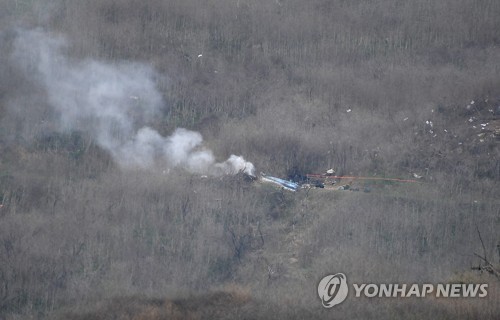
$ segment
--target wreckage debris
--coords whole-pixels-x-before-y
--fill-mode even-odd
[[[408,183],[415,183],[419,182],[418,180],[402,179],[393,178],[375,177],[342,176],[336,176],[333,169],[329,169],[325,174],[306,174],[307,180],[302,183],[286,180],[268,175],[262,172],[259,179],[261,182],[274,184],[286,190],[294,192],[300,189],[323,188],[331,190],[361,191],[360,187],[353,187],[352,183],[357,180],[375,180]],[[333,187],[337,182],[344,179],[349,179],[349,183]],[[366,186],[362,188],[363,192],[368,193],[372,191],[372,189]],[[413,176],[417,179],[423,178],[419,175],[413,172]]]
[[[332,167],[330,170],[329,168],[326,172],[327,175],[334,175],[336,173],[334,169]]]
[[[261,173],[261,181],[271,183],[280,186],[285,189],[291,191],[295,192],[296,191],[300,188],[300,184],[290,181],[267,175],[263,173]]]

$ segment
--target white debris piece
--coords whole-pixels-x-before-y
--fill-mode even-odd
[[[486,124],[481,124],[482,127],[486,127],[489,123],[484,123]]]
[[[403,120],[404,121],[406,121],[410,118],[407,117],[406,116]]]
[[[469,103],[472,105],[476,102],[473,100]]]
[[[349,113],[353,110],[350,109],[347,109],[346,112]]]
[[[196,57],[200,58],[204,55],[200,54]]]
[[[470,122],[473,122],[474,120],[474,118],[472,117],[471,118],[470,117],[468,121]]]
[[[433,122],[431,121],[426,121],[426,124],[430,126],[431,127],[433,127]]]

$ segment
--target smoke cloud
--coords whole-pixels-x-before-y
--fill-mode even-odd
[[[254,176],[254,165],[240,156],[232,155],[225,162],[217,163],[212,151],[203,146],[203,139],[200,133],[181,128],[176,129],[171,136],[165,137],[146,125],[159,115],[164,102],[155,85],[155,78],[159,76],[152,68],[144,64],[127,62],[112,64],[91,60],[73,61],[64,54],[67,44],[64,38],[52,36],[41,30],[19,31],[14,45],[13,58],[26,75],[35,79],[43,85],[50,105],[58,116],[58,127],[59,131],[78,130],[88,132],[95,138],[99,146],[108,151],[119,165],[124,168],[149,168],[157,165],[170,168],[180,167],[195,173],[215,175],[234,174],[241,171]]]

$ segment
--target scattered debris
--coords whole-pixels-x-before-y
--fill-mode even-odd
[[[375,180],[384,181],[401,182],[418,183],[420,182],[416,180],[404,179],[392,178],[376,177],[372,177],[350,176],[329,176],[322,174],[306,174],[307,179],[317,179],[315,180],[321,179],[325,180],[336,179],[342,180],[345,179],[353,181],[356,180]]]
[[[329,169],[323,174],[306,174],[302,182],[294,182],[290,180],[286,180],[268,175],[262,172],[258,180],[262,182],[274,184],[286,190],[294,192],[300,189],[307,189],[316,188],[332,190],[339,190],[360,191],[360,188],[351,186],[355,180],[374,180],[398,182],[411,182],[415,183],[420,181],[415,180],[405,179],[374,177],[343,176],[334,176],[335,169]],[[349,183],[334,187],[338,181],[343,179],[347,179]],[[422,179],[420,175],[413,173],[413,176],[417,179]],[[372,190],[365,186],[363,192],[369,192]]]

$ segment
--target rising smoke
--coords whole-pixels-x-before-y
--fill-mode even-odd
[[[94,137],[99,146],[108,151],[116,162],[123,168],[149,168],[157,165],[170,168],[177,167],[184,168],[194,173],[215,175],[234,174],[241,171],[254,176],[254,165],[240,156],[231,155],[226,161],[217,164],[212,151],[203,146],[203,139],[200,133],[181,128],[176,129],[171,136],[164,137],[153,129],[145,125],[159,115],[163,102],[162,96],[156,88],[154,79],[158,76],[153,69],[143,64],[126,62],[111,64],[90,60],[73,61],[63,54],[67,46],[65,38],[52,36],[40,30],[19,31],[14,45],[13,58],[26,75],[43,84],[49,103],[59,117],[57,129],[61,131],[76,130],[85,131]]]

